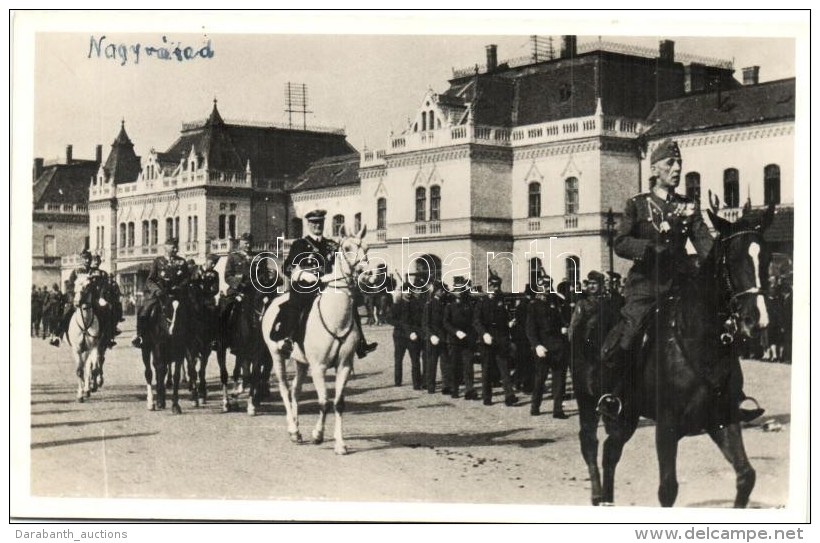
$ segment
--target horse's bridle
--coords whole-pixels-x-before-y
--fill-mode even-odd
[[[358,258],[351,263],[347,258],[347,251],[338,251],[342,256],[342,261],[347,269],[342,269],[342,277],[335,277],[325,282],[327,286],[337,283],[343,283],[342,287],[348,291],[349,295],[350,304],[354,303],[352,293],[357,283],[355,268],[364,258]],[[321,300],[321,295],[320,293],[317,303],[318,312],[321,324],[329,335],[342,343],[352,331],[354,324],[352,320],[350,325],[345,333],[340,335],[335,333],[330,329],[325,321],[320,308]],[[361,252],[361,239],[353,238],[348,239],[357,239],[356,248],[356,256]]]
[[[747,229],[736,232],[724,238],[719,238],[720,248],[719,267],[718,271],[729,295],[728,302],[728,310],[726,313],[726,318],[723,324],[724,330],[720,337],[723,344],[727,345],[732,343],[739,329],[738,322],[740,315],[738,311],[738,301],[744,296],[752,295],[757,296],[761,296],[765,294],[764,290],[757,286],[753,286],[747,289],[737,292],[735,287],[732,282],[728,267],[726,250],[727,242],[733,238],[750,235],[755,236],[758,240],[763,237],[760,231],[752,229]]]

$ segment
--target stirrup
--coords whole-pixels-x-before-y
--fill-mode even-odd
[[[759,402],[755,398],[746,396],[740,403],[742,405],[745,401],[749,401],[754,402],[755,408],[751,409],[745,409],[739,407],[740,419],[743,422],[750,422],[762,416],[765,411],[762,407],[761,409]]]
[[[601,396],[598,401],[596,407],[596,412],[602,416],[614,420],[620,416],[623,410],[623,405],[621,399],[610,393],[608,393]],[[612,409],[612,405],[617,405],[617,410],[613,414]]]
[[[359,359],[366,357],[370,353],[376,350],[378,343],[374,342],[375,343],[365,343],[363,342],[359,344],[356,353]]]
[[[141,336],[136,336],[132,341],[132,346],[136,348],[142,348],[142,340]]]

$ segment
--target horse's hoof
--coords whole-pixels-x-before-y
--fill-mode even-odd
[[[341,446],[337,445],[334,449],[335,454],[340,455],[346,455],[348,454],[348,450],[346,446],[345,445],[341,445]]]
[[[256,409],[253,403],[249,402],[248,405],[247,410],[247,414],[250,416],[255,416],[256,414]]]
[[[177,415],[182,413],[182,411],[179,405],[177,404],[173,404],[172,407],[172,414]]]
[[[84,403],[85,399],[84,396],[79,396],[77,399],[78,402],[80,403]]]
[[[150,411],[155,411],[156,409],[156,404],[153,402],[148,402],[147,405],[147,410]]]
[[[321,433],[314,432],[312,436],[312,443],[317,445],[323,443],[323,434]]]
[[[302,442],[302,437],[300,432],[296,431],[297,432],[289,432],[290,441],[297,444]]]
[[[197,399],[192,399],[191,402],[192,406],[196,408],[200,407],[200,401]]]
[[[222,413],[226,413],[230,412],[230,405],[227,403],[223,403],[222,406],[221,411]]]
[[[91,390],[87,390],[85,394],[86,398],[90,398],[91,394]]]

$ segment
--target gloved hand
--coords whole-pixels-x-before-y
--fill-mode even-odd
[[[563,335],[567,335],[568,331],[567,327],[562,327],[561,330],[561,334]]]
[[[488,333],[484,333],[483,335],[483,339],[484,343],[488,345],[492,345],[492,336]]]
[[[439,337],[435,335],[431,335],[430,337],[430,341],[432,345],[438,345],[440,341],[440,339]]]
[[[539,358],[543,358],[546,357],[548,351],[545,347],[541,345],[537,345],[535,349],[536,353]]]
[[[409,336],[411,341],[416,341],[418,337],[416,333],[415,332],[411,332]]]
[[[461,340],[462,340],[466,337],[466,333],[460,330],[459,329],[456,333],[457,338]]]
[[[108,305],[108,303],[105,299],[101,298],[100,298],[98,303],[100,307],[104,307]]]
[[[516,325],[517,321],[516,319],[513,319],[508,322],[508,327],[511,328],[512,328]]]

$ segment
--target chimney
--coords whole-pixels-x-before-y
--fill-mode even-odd
[[[742,69],[743,77],[743,85],[757,85],[759,82],[759,74],[760,66],[752,66],[750,67],[745,67]]]
[[[70,164],[72,163],[73,155],[73,146],[69,144],[69,145],[66,146],[66,164]]]
[[[494,71],[497,67],[497,45],[493,44],[486,46],[486,65],[488,73]]]
[[[98,164],[102,164],[102,145],[99,144],[96,146],[95,159]]]
[[[563,35],[561,38],[561,45],[560,58],[564,59],[567,58],[574,58],[577,54],[577,36],[573,35]]]
[[[661,40],[659,46],[659,58],[661,62],[668,63],[673,63],[675,55],[674,52],[674,48],[675,42],[671,40]]]
[[[42,174],[44,169],[44,158],[35,158],[33,162],[33,181],[37,181]]]
[[[692,63],[685,66],[684,71],[685,76],[684,89],[686,93],[698,92],[706,90],[706,67],[704,64],[696,63]]]

